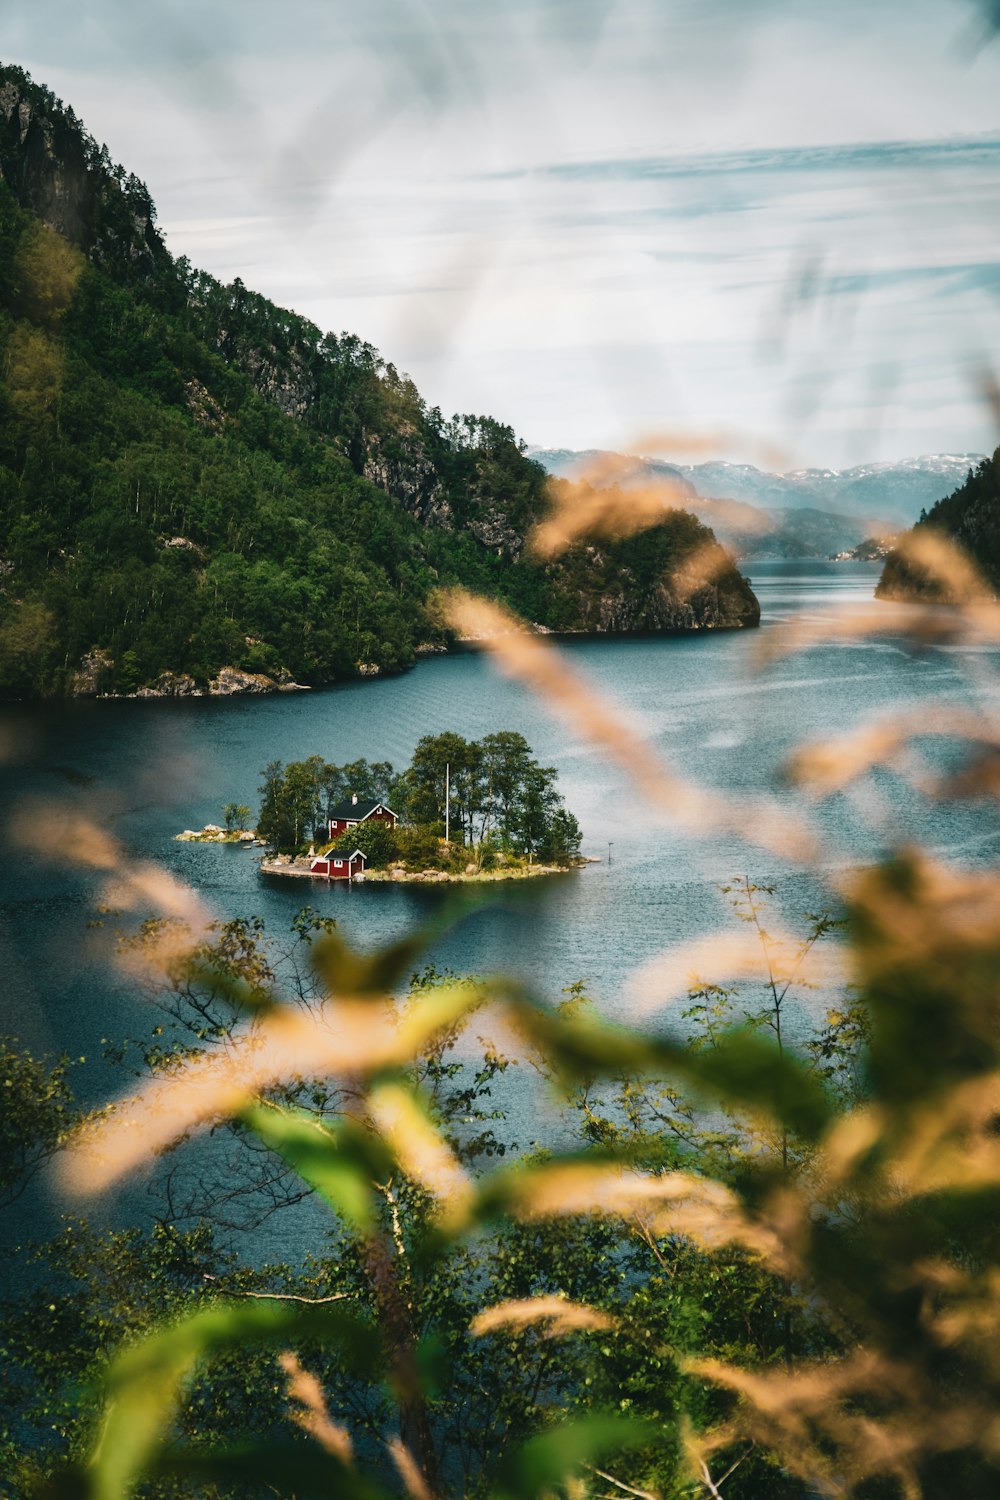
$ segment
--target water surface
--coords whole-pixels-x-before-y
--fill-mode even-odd
[[[257,805],[260,771],[270,759],[298,760],[316,752],[335,763],[363,756],[404,766],[420,736],[451,729],[471,738],[504,728],[521,731],[542,761],[558,768],[560,787],[584,829],[584,852],[602,861],[577,873],[509,888],[435,946],[433,962],[463,972],[514,968],[551,996],[580,979],[608,1012],[616,1012],[626,972],[662,948],[715,926],[726,913],[718,885],[739,872],[776,887],[786,921],[834,900],[822,877],[732,835],[687,836],[658,822],[621,776],[520,687],[496,675],[487,658],[471,654],[429,660],[402,677],[263,699],[97,702],[4,711],[0,729],[23,753],[4,773],[8,809],[32,797],[91,812],[140,857],[157,861],[200,891],[220,917],[260,915],[278,931],[306,901],[337,918],[352,941],[371,947],[405,930],[437,907],[441,892],[411,887],[341,887],[261,879],[254,854],[245,849],[176,843],[177,831],[218,820],[227,800]],[[915,656],[894,640],[834,641],[760,671],[756,665],[761,635],[789,617],[834,618],[870,602],[879,565],[780,562],[748,566],[763,607],[763,632],[572,642],[566,655],[683,774],[728,792],[790,796],[781,779],[789,749],[802,740],[839,735],[874,714],[936,698],[958,703],[971,696],[970,669],[983,667],[975,653],[934,649]],[[39,1049],[85,1056],[77,1084],[92,1098],[109,1088],[100,1042],[150,1029],[149,1003],[98,960],[99,934],[93,927],[102,881],[67,858],[42,865],[6,846],[0,866],[0,1027]],[[998,828],[980,807],[924,807],[884,776],[861,807],[847,798],[833,798],[813,815],[827,845],[827,871],[876,856],[897,839],[917,838],[953,858],[976,861],[998,853]]]

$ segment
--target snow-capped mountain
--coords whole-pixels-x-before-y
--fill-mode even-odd
[[[689,465],[639,457],[626,459],[630,480],[665,478],[691,485],[691,493],[707,498],[740,500],[765,509],[799,509],[826,510],[861,518],[877,517],[891,522],[912,524],[920,514],[959,486],[984,455],[967,453],[918,456],[890,463],[870,463],[842,470],[812,468],[780,474],[768,473],[751,465],[718,461]],[[528,452],[554,475],[567,476],[579,466],[615,456],[597,450],[580,451],[534,448]]]

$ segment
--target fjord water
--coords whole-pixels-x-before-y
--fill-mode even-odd
[[[450,729],[472,738],[503,728],[521,731],[543,763],[558,767],[560,789],[584,829],[584,852],[600,861],[572,874],[490,889],[490,904],[466,917],[429,954],[435,966],[460,972],[514,970],[551,998],[580,979],[608,1013],[619,1014],[624,976],[659,950],[733,920],[718,885],[738,873],[775,886],[783,920],[830,907],[837,899],[825,878],[914,838],[945,856],[974,863],[1000,852],[998,826],[983,806],[925,804],[887,774],[877,779],[863,802],[836,796],[811,813],[827,847],[825,871],[807,871],[734,835],[685,835],[658,822],[619,773],[519,686],[498,676],[485,656],[466,654],[428,660],[405,676],[307,693],[231,700],[107,701],[4,712],[0,727],[14,762],[5,768],[7,812],[34,800],[87,812],[117,835],[136,858],[154,861],[196,888],[220,918],[260,915],[277,934],[304,903],[336,917],[349,941],[370,949],[439,910],[442,889],[372,885],[349,888],[261,878],[255,850],[175,842],[177,831],[219,820],[226,800],[256,805],[260,769],[270,760],[383,758],[403,767],[420,736]],[[726,792],[794,798],[782,783],[782,765],[797,742],[839,736],[874,714],[931,700],[968,702],[987,658],[957,649],[909,653],[897,639],[835,640],[759,669],[761,637],[792,616],[835,620],[871,601],[878,565],[782,561],[746,566],[763,607],[762,632],[572,642],[563,648],[574,669],[589,678],[683,775]],[[148,1034],[159,1019],[147,998],[108,967],[108,929],[95,926],[104,880],[55,850],[39,862],[7,844],[0,870],[0,1028],[36,1050],[87,1058],[76,1071],[76,1086],[90,1099],[122,1085],[101,1060],[101,1040]]]

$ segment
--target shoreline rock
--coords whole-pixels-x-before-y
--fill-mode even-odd
[[[99,680],[113,671],[115,662],[105,651],[96,648],[83,658],[80,669],[72,676],[68,699],[86,698],[117,702],[155,699],[251,696],[314,691],[314,685],[295,682],[289,675],[284,679],[225,666],[204,686],[199,686],[190,674],[166,671],[154,682],[127,694],[100,690]],[[661,638],[673,638],[759,628],[759,620],[709,619],[699,623],[670,626],[645,626],[599,629],[582,628],[555,630],[527,621],[523,629],[529,634],[548,636],[555,644]],[[489,636],[457,636],[450,645],[425,643],[417,648],[416,659],[410,666],[386,669],[372,663],[358,663],[356,677],[342,680],[369,681],[402,674],[428,658],[458,656],[479,650]],[[322,688],[335,685],[334,678],[315,685]]]
[[[218,825],[208,824],[200,830],[187,829],[175,836],[175,841],[220,843],[244,845],[256,842],[256,830],[226,830]]]
[[[345,880],[328,880],[325,876],[313,874],[309,867],[309,858],[278,856],[274,859],[262,859],[259,866],[261,874],[292,878],[316,880],[330,885],[351,884],[415,883],[428,884],[473,883],[495,883],[546,876],[570,874],[588,864],[602,862],[591,858],[583,858],[568,866],[538,865],[459,873],[438,870],[410,871],[399,869],[371,870],[349,882]]]

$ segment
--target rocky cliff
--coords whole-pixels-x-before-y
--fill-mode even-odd
[[[148,278],[169,258],[155,226],[155,209],[147,189],[136,177],[113,164],[106,148],[98,145],[68,108],[17,68],[1,68],[0,73],[0,178],[8,185],[21,205],[107,269]]]

